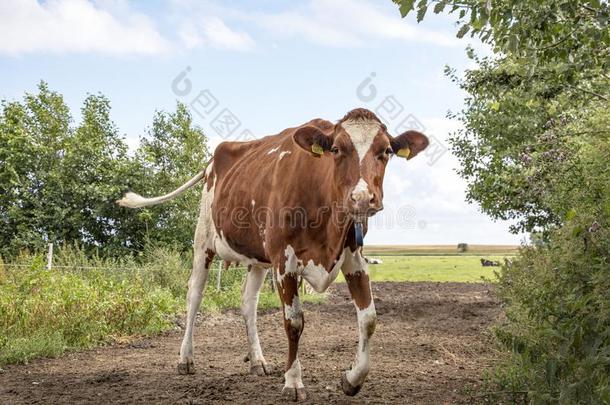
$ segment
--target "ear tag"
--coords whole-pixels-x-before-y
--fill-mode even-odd
[[[311,148],[311,151],[315,154],[319,155],[323,155],[324,151],[322,147],[322,146],[317,143],[314,143]]]
[[[410,155],[411,150],[407,147],[398,149],[397,156],[402,157],[408,159]]]

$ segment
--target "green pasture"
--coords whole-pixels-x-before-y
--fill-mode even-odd
[[[369,264],[369,272],[373,281],[422,281],[445,282],[471,282],[494,281],[495,277],[494,271],[499,267],[483,267],[480,262],[481,257],[502,263],[505,256],[445,256],[428,255],[424,256],[372,256],[382,260],[383,264]]]

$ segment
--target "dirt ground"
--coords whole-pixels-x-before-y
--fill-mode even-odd
[[[490,347],[488,327],[500,314],[499,304],[489,295],[489,285],[454,283],[376,283],[373,287],[378,315],[378,325],[371,348],[373,365],[365,385],[356,397],[345,397],[339,386],[341,371],[349,367],[357,347],[356,316],[344,284],[332,288],[328,302],[322,305],[305,305],[305,326],[299,353],[303,369],[303,380],[308,392],[308,403],[383,403],[444,404],[468,401],[466,387],[480,383],[481,371],[493,361],[493,351]],[[182,333],[179,329],[157,337],[66,355],[60,358],[35,360],[28,365],[8,366],[0,373],[0,404],[41,403],[164,403],[203,404],[224,402],[247,403],[281,403],[282,371],[287,344],[278,309],[259,314],[259,332],[266,360],[275,367],[273,375],[261,377],[248,375],[249,366],[241,360],[246,352],[245,327],[239,313],[233,310],[217,316],[204,315],[195,335],[195,375],[179,376],[176,369]]]

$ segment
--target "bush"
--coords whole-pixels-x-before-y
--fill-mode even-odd
[[[13,263],[5,264],[0,260],[0,364],[26,362],[34,357],[59,355],[65,351],[90,347],[110,342],[123,337],[155,334],[173,327],[176,315],[184,315],[185,301],[191,258],[168,248],[149,246],[138,258],[108,259],[88,255],[78,247],[67,246],[56,250],[53,270],[45,270],[46,255],[21,254]],[[202,305],[205,311],[218,311],[229,308],[240,308],[241,292],[246,273],[244,269],[231,269],[222,273],[221,290],[216,290],[216,263],[212,269]],[[279,308],[279,299],[266,284],[261,293],[259,309]],[[322,295],[309,295],[303,298],[309,301],[321,301]]]
[[[0,286],[0,329],[4,332],[0,336],[0,364],[25,361],[38,356],[55,356],[70,348],[85,348],[109,341],[119,336],[142,335],[156,333],[166,329],[171,325],[171,317],[180,307],[168,289],[146,283],[136,272],[128,277],[124,274],[92,269],[80,270],[46,270],[42,259],[38,257],[27,267],[8,266],[4,270],[4,276]]]
[[[573,218],[564,227],[551,233],[548,245],[523,248],[519,258],[510,265],[504,267],[499,276],[498,294],[506,305],[507,322],[496,329],[497,339],[512,352],[512,357],[491,375],[492,391],[527,391],[530,400],[536,403],[610,403],[610,278],[610,232],[589,218]]]

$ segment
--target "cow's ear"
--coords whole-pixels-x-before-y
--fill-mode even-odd
[[[325,151],[329,151],[332,145],[332,137],[323,133],[319,128],[309,125],[301,127],[293,134],[293,139],[295,143],[308,152],[315,156],[321,156]]]
[[[429,142],[428,138],[423,134],[417,131],[409,130],[391,140],[391,146],[394,153],[398,156],[410,159],[414,157],[422,151],[428,146]]]

